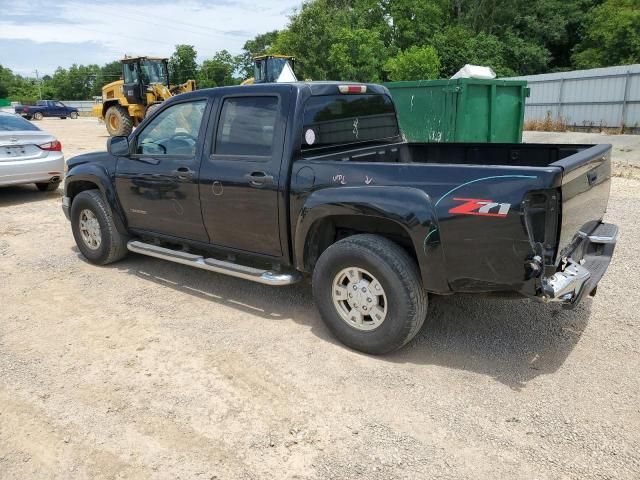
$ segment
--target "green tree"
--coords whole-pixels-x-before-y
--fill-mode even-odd
[[[385,46],[377,32],[363,29],[354,29],[342,28],[337,33],[333,43],[329,49],[328,60],[330,65],[327,72],[329,78],[365,82],[381,82],[381,73],[384,60]]]
[[[234,78],[234,74],[238,67],[240,61],[240,57],[232,56],[226,49],[216,53],[213,58],[204,61],[199,71],[198,84],[199,88],[207,88],[219,86],[235,85],[239,83],[239,79]]]
[[[262,55],[269,52],[277,37],[279,32],[276,30],[257,35],[254,39],[245,41],[242,53],[239,57],[238,62],[240,71],[243,78],[248,78],[252,77],[254,73],[253,68],[254,63],[253,58],[256,56]],[[274,52],[281,54],[288,54],[285,52]]]
[[[412,46],[387,61],[383,68],[387,73],[390,80],[395,81],[411,80],[432,79],[438,78],[440,71],[440,61],[436,51],[433,47],[429,46],[424,47]]]
[[[191,45],[179,44],[181,45],[176,45],[174,52],[170,58],[169,63],[170,80],[172,84],[180,84],[185,82],[189,79],[196,79],[198,72],[198,67],[196,59],[197,55],[196,49]]]
[[[572,58],[575,65],[579,68],[586,68],[603,67],[620,64],[640,63],[640,0],[608,0],[601,5],[594,7],[591,11],[586,24],[584,40],[578,45]]]
[[[96,80],[92,89],[91,96],[101,96],[102,87],[109,83],[119,80],[122,76],[122,65],[120,61],[114,61],[104,65],[100,68],[96,78]]]
[[[447,28],[434,37],[433,44],[439,56],[441,64],[441,76],[447,78],[451,76],[466,64],[472,64],[488,66],[492,68],[498,76],[507,76],[517,74],[514,70],[507,66],[505,45],[499,38],[494,35],[483,32],[476,34],[468,28],[460,26],[455,26]]]
[[[389,0],[384,2],[385,12],[391,22],[392,27],[393,43],[397,49],[404,50],[410,47],[429,44],[433,37],[443,28],[446,18],[445,12],[449,2],[445,0]]]

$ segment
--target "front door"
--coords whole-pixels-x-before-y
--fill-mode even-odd
[[[213,244],[259,254],[277,257],[282,255],[279,218],[278,188],[288,105],[285,97],[274,95],[243,95],[223,98],[219,110],[217,125],[213,134],[213,152],[204,158],[201,170],[201,199],[203,216],[208,234]]]
[[[198,181],[198,172],[200,165],[202,138],[205,129],[202,124],[207,101],[203,99],[183,102],[167,107],[140,131],[136,132],[133,142],[134,153],[128,157],[119,158],[116,170],[116,189],[130,228],[143,231],[154,232],[192,240],[207,242],[208,238],[201,215]]]

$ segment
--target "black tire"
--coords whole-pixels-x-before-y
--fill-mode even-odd
[[[160,108],[161,103],[155,103],[148,106],[145,112],[145,118],[149,117],[151,115]]]
[[[24,117],[25,118],[30,121],[31,121],[33,117],[29,115]]]
[[[352,236],[337,242],[324,251],[318,260],[313,273],[313,295],[323,320],[336,338],[351,348],[370,354],[384,354],[400,348],[412,339],[422,326],[426,317],[429,297],[422,287],[420,273],[415,261],[397,244],[383,237],[369,234]],[[355,267],[371,273],[381,285],[387,300],[387,312],[382,322],[374,329],[366,331],[355,328],[342,318],[333,299],[334,280],[343,270]]]
[[[61,116],[60,119],[67,119],[67,117],[65,116]]]
[[[33,119],[38,121],[43,119],[43,114],[40,112],[35,112],[33,115]]]
[[[85,190],[73,198],[70,216],[73,235],[79,249],[89,262],[99,265],[105,265],[121,259],[127,254],[126,246],[128,238],[117,231],[109,208],[99,190]],[[80,229],[80,215],[85,210],[91,211],[96,218],[99,225],[100,245],[94,249],[90,248],[83,238]]]
[[[57,190],[60,184],[60,181],[56,182],[36,183],[36,186],[40,192],[49,192]]]
[[[69,115],[70,118],[73,119],[77,119],[79,115],[78,112],[71,112]]]
[[[127,136],[133,131],[133,122],[126,109],[119,105],[115,105],[108,108],[105,115],[105,123],[108,131],[111,136]]]

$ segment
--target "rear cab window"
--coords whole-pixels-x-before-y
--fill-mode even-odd
[[[330,95],[312,96],[306,101],[304,111],[304,123],[301,141],[301,148],[303,152],[334,147],[351,146],[382,141],[398,141],[400,133],[394,106],[390,96],[383,94],[338,94]]]

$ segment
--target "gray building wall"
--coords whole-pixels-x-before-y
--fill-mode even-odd
[[[526,102],[525,120],[543,120],[549,112],[553,119],[562,119],[566,124],[579,127],[600,126],[613,128],[624,126],[628,128],[640,129],[640,64],[528,76],[514,77],[509,79],[526,80],[532,92]]]

